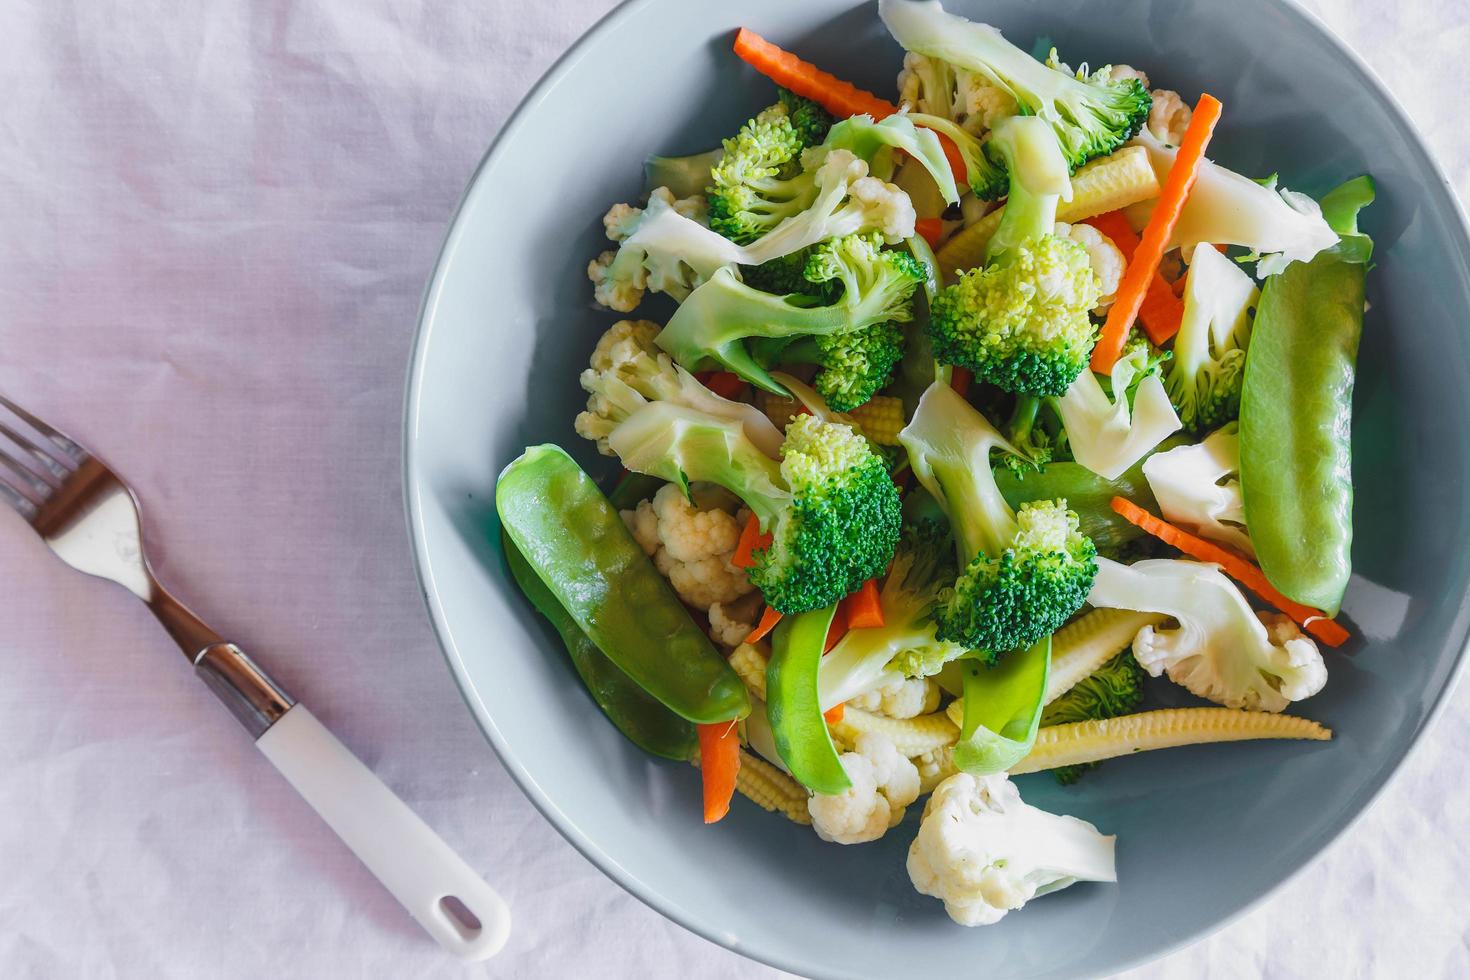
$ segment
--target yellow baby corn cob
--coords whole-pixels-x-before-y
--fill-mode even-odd
[[[847,706],[844,711],[842,720],[829,726],[834,736],[848,747],[852,746],[860,734],[877,733],[887,736],[902,755],[910,757],[918,756],[954,743],[958,737],[958,728],[941,711],[908,719],[894,719]]]
[[[1052,655],[1045,700],[1049,704],[1104,665],[1120,651],[1130,646],[1137,633],[1145,627],[1163,622],[1166,616],[1115,609],[1096,609],[1077,619],[1053,635]]]
[[[1106,719],[1098,719],[1041,728],[1031,753],[1009,771],[1014,775],[1105,760],[1139,752],[1197,744],[1260,739],[1330,740],[1332,731],[1314,721],[1299,717],[1218,707],[1156,710]]]
[[[1063,222],[1075,222],[1156,197],[1160,194],[1160,186],[1148,158],[1147,150],[1140,146],[1131,146],[1088,163],[1072,177],[1072,200],[1060,202],[1056,220]],[[983,263],[985,248],[1000,222],[1004,210],[1003,206],[987,214],[979,221],[955,235],[936,254],[942,277],[949,281],[958,272],[973,268]]]
[[[879,395],[874,397],[864,404],[853,409],[847,414],[858,423],[864,435],[873,443],[884,446],[899,446],[897,434],[905,425],[902,400],[895,397]]]
[[[742,643],[730,654],[729,661],[732,668],[744,683],[751,694],[762,701],[765,701],[767,659],[757,647],[747,643]]]
[[[1009,771],[1012,776],[1099,761],[1145,751],[1197,744],[1262,739],[1331,740],[1331,730],[1313,721],[1299,717],[1216,707],[1163,709],[1110,718],[1058,725],[1040,729],[1032,752]],[[951,747],[938,750],[930,765],[920,765],[921,794],[927,794],[955,772]]]
[[[779,812],[795,823],[809,825],[811,818],[807,808],[808,792],[791,777],[754,754],[741,748],[736,790],[769,812]],[[698,753],[689,761],[697,770],[700,766]]]

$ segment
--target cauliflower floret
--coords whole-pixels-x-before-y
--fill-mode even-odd
[[[1074,817],[1048,813],[1023,802],[1017,789],[1004,774],[979,777],[959,772],[939,785],[925,807],[920,829],[908,852],[907,871],[918,892],[942,899],[952,920],[964,926],[990,925],[1035,897],[1059,890],[1079,881],[1116,881],[1114,837],[1101,834],[1093,825]]]
[[[863,205],[865,224],[873,226],[883,236],[886,243],[892,245],[912,236],[917,218],[912,202],[907,193],[896,185],[871,176],[866,176],[853,181],[849,189],[849,197]]]
[[[675,484],[664,484],[650,501],[641,501],[635,509],[620,512],[623,520],[643,550],[653,558],[656,569],[666,577],[684,603],[703,609],[732,602],[754,591],[745,571],[730,563],[744,522],[731,513],[731,499],[725,491],[697,484],[692,489],[696,501],[692,504]],[[733,619],[727,628],[734,630]],[[747,626],[741,638],[750,632]]]
[[[1011,93],[991,83],[984,75],[951,65],[941,60],[910,52],[905,55],[903,68],[898,77],[899,101],[916,112],[935,115],[950,119],[976,136],[982,135],[999,119],[1017,114],[1019,106]]]
[[[629,269],[625,275],[619,275],[613,272],[612,267],[618,253],[610,250],[599,254],[587,267],[587,274],[594,287],[594,298],[597,303],[609,309],[619,312],[632,312],[641,301],[647,286],[647,274],[641,263]]]
[[[716,602],[708,608],[709,630],[711,638],[717,643],[727,648],[735,648],[741,645],[755,627],[761,606],[760,597],[753,593],[732,602]]]
[[[605,251],[588,264],[587,275],[594,285],[594,298],[603,306],[621,312],[630,312],[640,303],[647,289],[666,293],[681,301],[720,266],[739,263],[744,256],[739,248],[707,227],[707,201],[701,194],[678,200],[666,186],[652,190],[646,207],[640,208],[624,203],[614,204],[602,218],[607,237],[621,246],[615,251]]]
[[[1174,559],[1145,560],[1129,566],[1098,557],[1099,570],[1087,602],[1093,606],[1159,613],[1175,618],[1177,628],[1144,627],[1134,638],[1133,651],[1140,665],[1154,678],[1166,673],[1169,678],[1199,696],[1229,707],[1280,712],[1290,703],[1316,694],[1326,683],[1327,671],[1315,643],[1295,629],[1289,630],[1273,620],[1269,632],[1236,587],[1213,565]]]
[[[1137,78],[1145,89],[1151,88],[1148,76],[1142,71],[1125,64],[1109,65],[1108,73],[1109,79],[1116,82],[1132,78]]]
[[[1057,222],[1054,229],[1054,235],[1068,238],[1082,245],[1087,252],[1090,266],[1101,283],[1100,297],[1093,309],[1096,313],[1105,311],[1114,300],[1126,266],[1126,261],[1120,249],[1107,237],[1091,225],[1082,223],[1070,224]]]
[[[1153,101],[1147,124],[1150,133],[1160,140],[1172,146],[1179,146],[1192,117],[1192,110],[1176,91],[1159,89],[1151,92]]]
[[[906,678],[900,675],[894,675],[883,685],[851,699],[848,703],[861,710],[880,713],[896,719],[908,719],[937,710],[940,697],[940,687],[928,677]]]
[[[639,501],[636,509],[620,511],[620,516],[638,544],[648,557],[653,557],[659,549],[658,520],[650,500]]]
[[[672,558],[681,562],[692,562],[708,557],[733,553],[742,531],[732,514],[714,505],[698,508],[674,484],[665,484],[654,497],[653,508],[658,520],[659,534],[664,547]]]
[[[852,784],[848,790],[836,795],[814,794],[807,804],[814,828],[822,839],[843,844],[863,843],[877,839],[902,820],[906,807],[918,797],[920,781],[918,771],[911,761],[900,754],[888,737],[874,733],[865,733],[856,738],[855,751],[842,754],[840,760]]]

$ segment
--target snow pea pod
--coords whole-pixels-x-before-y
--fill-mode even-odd
[[[1240,408],[1241,483],[1247,522],[1261,568],[1273,586],[1293,600],[1336,615],[1351,572],[1352,502],[1350,426],[1356,357],[1363,324],[1367,256],[1371,255],[1371,241],[1356,228],[1357,211],[1373,199],[1372,181],[1358,177],[1323,199],[1323,213],[1341,237],[1340,244],[1305,263],[1293,263],[1264,283],[1247,353]]]
[[[645,691],[607,657],[577,624],[534,571],[509,536],[503,530],[502,543],[512,576],[531,603],[551,624],[561,637],[573,665],[594,700],[612,723],[637,746],[653,755],[686,762],[694,755],[697,738],[695,726],[671,711]]]
[[[1049,635],[1025,650],[1010,653],[997,666],[989,667],[977,659],[963,660],[963,718],[953,757],[957,769],[975,775],[987,775],[1005,771],[1025,757],[1033,746],[1042,716],[1050,664],[1051,640]]]
[[[496,505],[504,528],[544,584],[581,629],[618,668],[671,711],[694,723],[712,723],[746,716],[751,706],[743,683],[716,650],[641,549],[596,485],[561,448],[552,445],[530,447],[503,471],[497,484]]]
[[[806,787],[818,793],[837,794],[850,788],[851,783],[830,736],[819,702],[818,673],[826,638],[835,611],[836,605],[792,616],[785,616],[776,627],[772,639],[772,655],[767,668],[767,713],[778,753],[793,777]]]

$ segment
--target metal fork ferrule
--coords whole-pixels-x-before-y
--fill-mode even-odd
[[[243,652],[233,644],[219,643],[206,647],[194,660],[196,673],[256,740],[294,705],[295,701]]]

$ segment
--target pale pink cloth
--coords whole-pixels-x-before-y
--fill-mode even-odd
[[[622,892],[567,846],[515,789],[474,726],[434,645],[412,573],[400,498],[399,451],[402,382],[418,301],[450,213],[483,148],[521,94],[610,1],[226,0],[12,0],[0,12],[0,388],[98,447],[140,490],[162,574],[212,622],[255,653],[510,899],[516,923],[508,949],[487,967],[469,971],[443,957],[259,757],[134,599],[64,568],[4,512],[0,524],[0,977],[214,977],[744,977],[773,975],[670,924]],[[1267,905],[1213,939],[1139,973],[1147,977],[1465,975],[1469,800],[1461,758],[1470,738],[1470,695],[1464,694],[1380,806],[1344,842]],[[1327,16],[1389,77],[1465,190],[1470,153],[1462,112],[1442,100],[1470,42],[1461,4],[1343,0]]]

